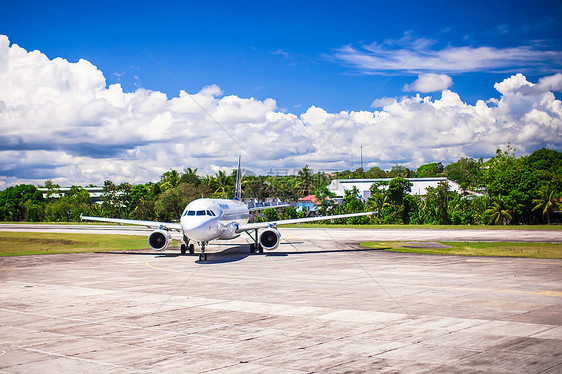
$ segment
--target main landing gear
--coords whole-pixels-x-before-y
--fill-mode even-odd
[[[257,246],[255,243],[251,243],[250,246],[250,253],[257,253],[255,252],[263,253],[263,248],[258,242]]]
[[[185,255],[188,250],[190,254],[194,254],[195,249],[194,248],[194,244],[190,243],[192,244],[188,243],[191,241],[185,236],[183,238],[184,244],[181,244],[180,249],[182,255]]]
[[[250,253],[257,253],[255,252],[263,253],[263,247],[259,244],[258,229],[254,230],[254,235],[250,234],[250,232],[246,231],[246,232],[254,242],[250,244]]]

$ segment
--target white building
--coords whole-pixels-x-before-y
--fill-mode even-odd
[[[336,200],[340,201],[345,195],[345,191],[352,190],[355,186],[358,190],[361,198],[365,201],[371,196],[370,189],[375,182],[384,182],[389,183],[392,178],[378,178],[374,179],[338,179],[332,180],[331,184],[326,188],[336,195]],[[451,181],[444,177],[433,177],[429,178],[406,178],[412,185],[410,195],[425,195],[428,187],[436,188],[440,182],[444,181],[448,183],[450,191],[461,192],[460,186],[456,182]],[[388,186],[381,186],[381,189],[386,189]]]
[[[103,194],[103,186],[99,187],[80,187],[87,191],[90,195],[92,202],[97,202],[101,201]],[[70,192],[71,187],[61,187],[57,189],[58,193],[54,193],[50,196],[53,198],[59,198]],[[43,193],[43,198],[47,198],[49,191],[49,189],[45,187],[38,187],[37,189]]]

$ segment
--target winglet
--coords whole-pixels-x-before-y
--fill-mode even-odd
[[[241,194],[241,181],[242,177],[241,172],[241,155],[239,155],[238,161],[238,165],[236,181],[235,192],[234,196],[234,200],[240,200]]]

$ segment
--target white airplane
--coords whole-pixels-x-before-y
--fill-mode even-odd
[[[244,232],[248,234],[253,241],[250,245],[250,253],[276,249],[279,245],[281,236],[276,226],[284,225],[369,215],[376,212],[368,212],[272,221],[268,222],[248,223],[249,212],[269,208],[284,207],[289,205],[283,205],[249,208],[240,199],[241,179],[240,156],[239,158],[234,200],[205,198],[198,199],[188,204],[182,214],[180,223],[173,223],[111,218],[80,216],[83,220],[139,225],[157,229],[148,236],[148,245],[155,250],[164,250],[168,249],[172,241],[170,230],[180,231],[183,235],[183,243],[180,248],[182,255],[189,251],[192,255],[195,250],[194,244],[189,241],[197,242],[201,249],[199,261],[207,261],[205,247],[211,240],[230,240],[238,237]]]

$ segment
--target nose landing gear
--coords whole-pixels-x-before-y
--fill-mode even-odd
[[[199,256],[199,261],[207,261],[207,254],[205,252],[205,247],[207,243],[202,243],[201,246],[201,252]]]

